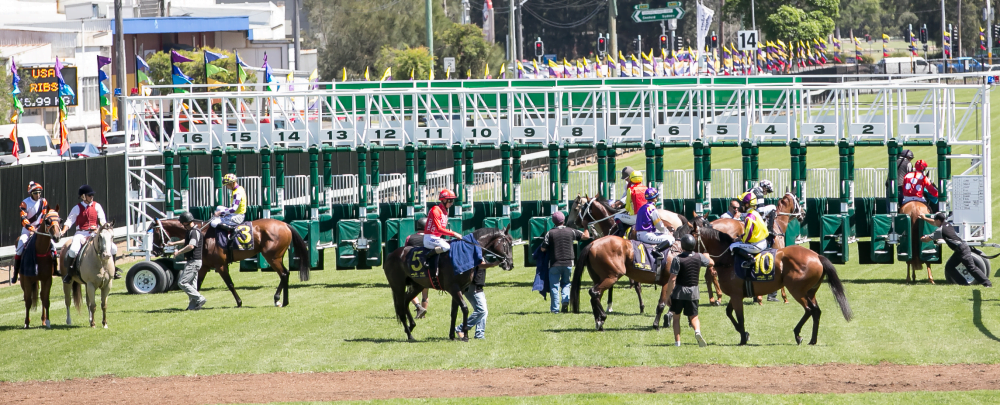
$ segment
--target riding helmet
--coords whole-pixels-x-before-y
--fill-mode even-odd
[[[634,170],[633,168],[627,166],[622,169],[621,176],[621,180],[625,180],[629,179]]]
[[[643,175],[641,171],[637,170],[636,170],[631,173],[629,177],[629,181],[632,183],[641,183],[643,180]]]
[[[921,159],[922,160],[917,160],[914,164],[915,171],[922,172],[929,166],[927,162]]]
[[[457,199],[456,195],[450,190],[448,189],[444,189],[440,192],[439,197],[439,201],[452,200]]]
[[[81,197],[85,195],[90,196],[94,196],[95,192],[91,186],[87,185],[83,185],[79,188],[78,193],[80,197]]]
[[[238,180],[237,179],[235,175],[231,173],[227,173],[229,174],[224,175],[222,181],[223,185],[234,183]]]
[[[42,185],[33,181],[30,181],[28,187],[28,192],[29,194],[34,191],[42,191],[43,189]]]
[[[645,192],[644,197],[647,201],[650,200],[657,199],[659,196],[659,190],[653,187],[649,187],[651,188],[647,188]]]
[[[745,206],[751,206],[751,207],[756,205],[756,198],[752,192],[746,192],[741,195],[740,200],[741,204]]]
[[[765,179],[760,182],[761,189],[766,193],[770,193],[774,191],[773,185],[770,181]]]
[[[185,224],[190,223],[194,221],[194,219],[193,215],[189,212],[184,212],[184,213],[180,215],[179,220],[182,224]]]
[[[426,227],[427,221],[426,217],[425,217],[418,219],[415,221],[415,225],[416,231],[424,231]]]
[[[682,250],[687,251],[693,251],[697,249],[696,240],[692,235],[688,234],[683,236],[680,240]]]

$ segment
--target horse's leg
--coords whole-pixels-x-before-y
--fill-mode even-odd
[[[40,297],[41,295],[42,313],[41,317],[43,325],[47,328],[51,327],[49,310],[50,306],[50,292],[52,281],[52,277],[43,277],[40,281],[41,286]]]
[[[803,298],[799,300],[803,307],[805,311],[802,317],[793,330],[795,338],[797,344],[801,344],[802,339],[800,335],[801,330],[804,324],[812,315],[813,310],[810,302],[807,299]]]
[[[242,302],[236,290],[230,275],[228,272],[228,265],[221,265],[217,270],[224,282],[227,286],[230,291],[233,295],[238,308],[242,306]]]
[[[738,330],[741,335],[741,340],[740,345],[746,345],[750,334],[746,330],[746,326],[743,309],[743,304],[742,299],[738,300],[732,299],[731,303],[733,306],[737,321],[739,325]],[[735,304],[732,303],[735,301]]]
[[[470,328],[468,324],[469,311],[468,306],[466,303],[462,292],[458,292],[457,297],[458,305],[462,312],[463,316],[463,321],[461,325],[461,329],[463,334],[462,341],[469,341],[469,336]]]
[[[70,312],[71,304],[71,299],[72,281],[69,283],[63,283],[64,297],[66,312],[66,324],[71,326],[71,316]]]
[[[731,297],[730,301],[726,308],[726,314],[729,319],[733,325],[735,330],[738,332],[740,332],[739,324],[733,314],[734,310],[733,302],[735,299]]]
[[[32,304],[32,300],[31,283],[29,283],[30,278],[22,276],[21,279],[21,285],[23,294],[25,309],[24,329],[29,329],[30,321],[30,311]]]
[[[88,309],[90,318],[90,325],[92,328],[96,326],[95,322],[96,304],[96,286],[88,282],[86,286],[87,302]]]
[[[811,301],[813,308],[812,312],[813,320],[813,333],[809,345],[816,345],[818,337],[819,323],[820,322],[821,310],[815,298],[815,291],[813,291]]]
[[[110,280],[101,288],[101,293],[102,323],[104,328],[107,329],[108,327],[106,311],[107,311],[107,303],[109,294],[110,294],[111,284]]]
[[[705,280],[706,284],[706,288],[709,301],[711,305],[716,305],[717,300],[713,298],[713,279],[712,270],[710,267],[706,267],[704,275]],[[721,290],[718,295],[721,297]]]
[[[653,326],[656,331],[660,330],[660,320],[666,306],[666,302],[668,295],[668,291],[664,286],[661,290],[661,294],[659,302],[657,306],[656,314],[654,318]]]
[[[273,255],[275,256],[265,255],[264,257],[266,262],[275,270],[279,277],[279,282],[274,297],[274,305],[277,307],[287,307],[289,303],[288,290],[290,271],[284,265],[281,258],[285,255],[283,251],[281,256]]]
[[[409,308],[408,302],[410,302],[423,292],[428,291],[421,286],[417,284],[411,284],[408,290],[406,290],[404,297],[405,298],[403,306],[405,307],[405,312],[407,316],[410,323],[409,329],[412,333],[412,331],[416,326],[414,318]],[[403,288],[406,289],[405,285]]]
[[[591,289],[590,293],[592,297],[592,303],[594,307],[595,318],[596,326],[598,331],[603,331],[603,325],[608,315],[604,311],[600,303],[599,297],[602,292],[611,288],[617,281],[619,277],[615,274],[607,277]]]
[[[606,291],[608,296],[607,303],[607,312],[613,312],[613,307],[612,309],[613,301],[613,294],[614,286],[612,285],[613,286]]]
[[[451,340],[455,340],[456,333],[455,328],[456,321],[458,308],[458,297],[459,293],[453,291],[449,293],[452,295],[451,316],[451,320],[449,338]]]
[[[785,285],[784,287],[783,285],[781,288],[781,294],[783,301],[783,303],[787,304],[788,302]]]
[[[632,286],[635,290],[637,294],[640,308],[640,314],[644,314],[644,304],[642,296],[642,290],[641,283],[637,282],[638,281],[631,280]]]
[[[929,283],[931,284],[935,284],[933,278],[931,269],[931,265],[930,263],[926,263],[927,274]]]

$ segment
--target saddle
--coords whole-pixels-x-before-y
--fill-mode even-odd
[[[247,221],[235,227],[231,236],[226,232],[216,228],[216,241],[218,246],[225,246],[227,251],[243,251],[254,250],[253,229],[252,222]]]
[[[403,258],[408,267],[408,274],[410,278],[427,278],[434,289],[439,290],[444,290],[440,278],[438,262],[443,254],[434,255],[434,250],[421,247],[408,247],[404,248]]]
[[[630,240],[633,250],[633,264],[637,270],[651,272],[655,274],[655,280],[658,284],[663,276],[667,261],[676,254],[672,249],[664,252],[665,254],[659,257],[652,254],[657,248],[657,246],[634,240]]]
[[[738,255],[734,255],[734,270],[739,278],[749,281],[757,281],[762,282],[774,280],[774,275],[775,255],[778,249],[767,249],[754,256],[754,263],[747,268],[743,266],[745,260]]]

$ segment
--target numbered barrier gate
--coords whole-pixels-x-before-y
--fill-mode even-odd
[[[337,249],[339,267],[364,268],[381,263],[381,244],[392,239],[396,245],[412,232],[412,221],[424,215],[439,189],[450,186],[459,197],[451,216],[455,229],[468,230],[490,224],[512,224],[520,239],[536,239],[546,226],[531,227],[556,210],[567,210],[576,187],[615,196],[617,150],[640,147],[645,152],[648,185],[667,192],[663,208],[714,215],[724,212],[726,200],[767,177],[790,189],[810,215],[805,228],[788,232],[816,237],[814,248],[838,263],[848,261],[848,246],[860,237],[871,237],[870,260],[887,261],[886,249],[910,230],[897,228],[898,197],[894,158],[904,146],[934,146],[938,152],[936,180],[943,192],[941,209],[954,210],[963,235],[973,242],[991,238],[991,210],[972,201],[981,196],[990,201],[989,176],[989,85],[953,85],[940,82],[944,76],[922,75],[894,81],[875,80],[837,84],[804,83],[797,77],[739,77],[526,81],[338,83],[321,90],[279,92],[195,93],[126,99],[127,134],[149,133],[159,140],[157,153],[128,151],[130,187],[129,250],[140,253],[148,249],[145,229],[156,217],[169,217],[190,186],[176,187],[169,158],[162,166],[144,164],[143,156],[209,153],[220,158],[229,154],[260,153],[279,167],[281,154],[292,150],[310,152],[309,203],[299,212],[309,228],[326,224],[326,230],[314,232],[318,246],[326,237]],[[261,175],[263,213],[288,215],[289,186],[283,175]],[[837,147],[840,165],[819,171],[806,166],[807,149],[818,146]],[[773,172],[757,167],[760,147],[788,148],[790,168]],[[722,147],[741,148],[743,167],[723,172],[711,167],[711,150]],[[569,150],[595,149],[598,162],[596,174],[570,174]],[[854,155],[857,148],[878,147],[886,151],[884,167],[855,169]],[[479,150],[500,150],[501,172],[476,173],[472,154]],[[450,151],[455,162],[450,174],[426,172],[427,150]],[[679,172],[662,158],[665,148],[691,148],[694,170]],[[380,171],[380,153],[403,152],[407,172],[385,178]],[[548,152],[549,171],[543,174],[521,171],[522,155]],[[331,173],[329,162],[344,152],[359,159],[355,173]],[[960,179],[964,188],[952,187]]]

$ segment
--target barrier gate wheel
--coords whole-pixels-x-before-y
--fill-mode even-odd
[[[146,294],[159,293],[165,291],[167,280],[163,268],[159,264],[154,262],[145,261],[136,264],[128,272],[126,278],[126,286],[129,293],[136,294]]]

